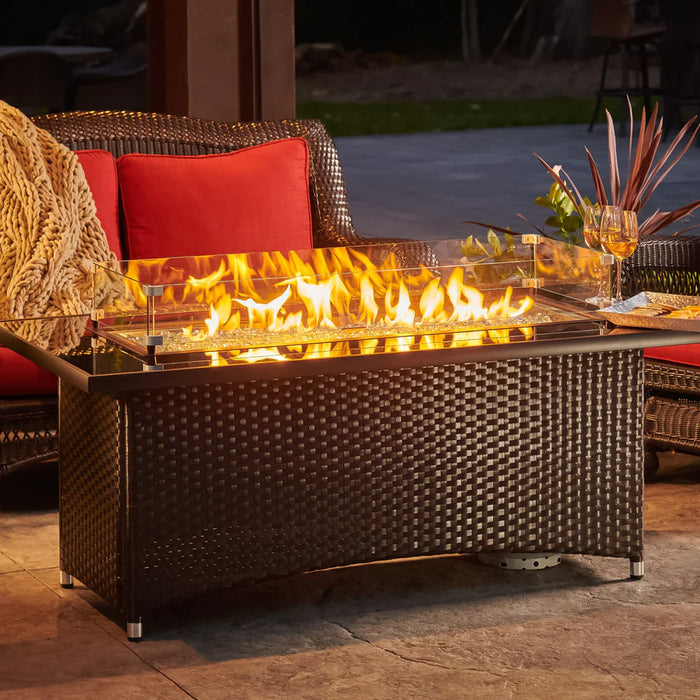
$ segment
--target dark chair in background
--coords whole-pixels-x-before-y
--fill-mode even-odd
[[[588,131],[592,130],[599,112],[603,97],[617,97],[621,102],[619,129],[622,134],[628,118],[627,97],[642,97],[648,115],[651,107],[651,97],[662,93],[661,86],[651,86],[649,79],[649,49],[656,50],[665,30],[664,26],[656,23],[635,23],[633,0],[589,0],[590,36],[607,39],[608,43],[604,54],[599,87],[596,102],[589,126]],[[619,84],[613,86],[607,86],[607,76],[610,57],[615,53],[619,53],[621,61],[621,72]],[[631,77],[635,77],[635,86],[631,85]]]
[[[71,101],[73,108],[80,110],[118,110],[145,111],[147,102],[147,52],[146,43],[136,42],[130,46],[119,56],[109,63],[96,67],[83,69],[76,71],[73,84]]]
[[[45,113],[60,112],[70,108],[73,73],[70,63],[50,50],[38,50],[18,52],[0,57],[0,99],[18,108],[30,116]]]

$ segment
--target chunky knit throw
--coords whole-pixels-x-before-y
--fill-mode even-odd
[[[109,249],[105,234],[96,215],[96,208],[84,174],[75,154],[45,131],[36,127],[23,113],[0,100],[0,319],[17,319],[90,313],[92,303],[92,262],[114,260],[115,256]]]

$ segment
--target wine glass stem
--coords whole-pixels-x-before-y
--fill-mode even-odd
[[[615,258],[616,272],[616,302],[622,301],[621,284],[621,266],[622,262],[619,258]]]

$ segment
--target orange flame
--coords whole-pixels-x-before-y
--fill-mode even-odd
[[[219,256],[218,267],[212,272],[210,258],[190,258],[187,263],[172,261],[132,261],[126,274],[134,305],[144,308],[147,300],[137,280],[143,271],[147,277],[151,266],[169,264],[163,279],[164,294],[159,303],[197,318],[204,303],[210,311],[207,319],[181,329],[186,341],[201,344],[224,333],[257,332],[259,340],[224,348],[229,359],[250,362],[273,359],[324,357],[340,354],[372,354],[381,346],[384,352],[405,352],[412,349],[458,348],[481,344],[486,337],[497,343],[509,342],[514,320],[530,311],[534,300],[522,295],[515,301],[512,287],[508,286],[500,297],[487,304],[483,292],[464,283],[464,268],[456,266],[445,277],[424,267],[406,271],[391,253],[378,264],[369,259],[371,254],[343,247],[287,253],[261,253],[254,268],[246,255]],[[173,277],[185,278],[175,264],[202,265],[202,274],[188,273],[185,283],[168,284],[168,269]],[[208,352],[214,364],[226,363],[219,353]],[[522,327],[524,338],[532,337],[532,328]],[[483,328],[463,327],[484,322]]]

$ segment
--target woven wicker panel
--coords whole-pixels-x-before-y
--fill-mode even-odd
[[[432,367],[158,390],[128,395],[130,513],[127,533],[135,610],[233,583],[350,563],[426,554],[496,550],[577,552],[639,557],[642,547],[642,442],[641,438],[642,362],[640,350],[454,366]]]
[[[671,449],[700,454],[700,402],[666,397],[652,396],[646,401],[645,408],[644,431],[645,441],[659,449]]]
[[[642,240],[634,254],[626,262],[626,266],[631,268],[635,267],[642,268],[654,267],[691,270],[697,273],[700,272],[700,239],[695,235],[688,235],[670,236],[666,234],[656,234]]]
[[[647,390],[661,391],[669,393],[692,396],[700,396],[700,367],[695,367],[647,359],[645,363],[644,377]]]
[[[625,272],[623,280],[623,292],[626,297],[632,296],[642,291],[660,292],[694,296],[700,295],[700,273],[684,270],[675,270],[663,268],[650,268],[644,269],[636,268]]]
[[[690,295],[700,295],[700,237],[691,235],[672,237],[665,235],[654,235],[641,242],[635,254],[623,262],[623,283],[626,295],[630,296],[641,291],[651,291]]]
[[[77,578],[115,606],[121,603],[119,546],[121,537],[119,520],[120,504],[119,444],[120,436],[119,406],[115,398],[107,395],[88,395],[64,381],[60,383],[60,516],[61,568]]]
[[[58,427],[57,402],[55,398],[49,397],[43,399],[28,399],[0,400],[0,477],[17,469],[57,457],[57,435]]]

